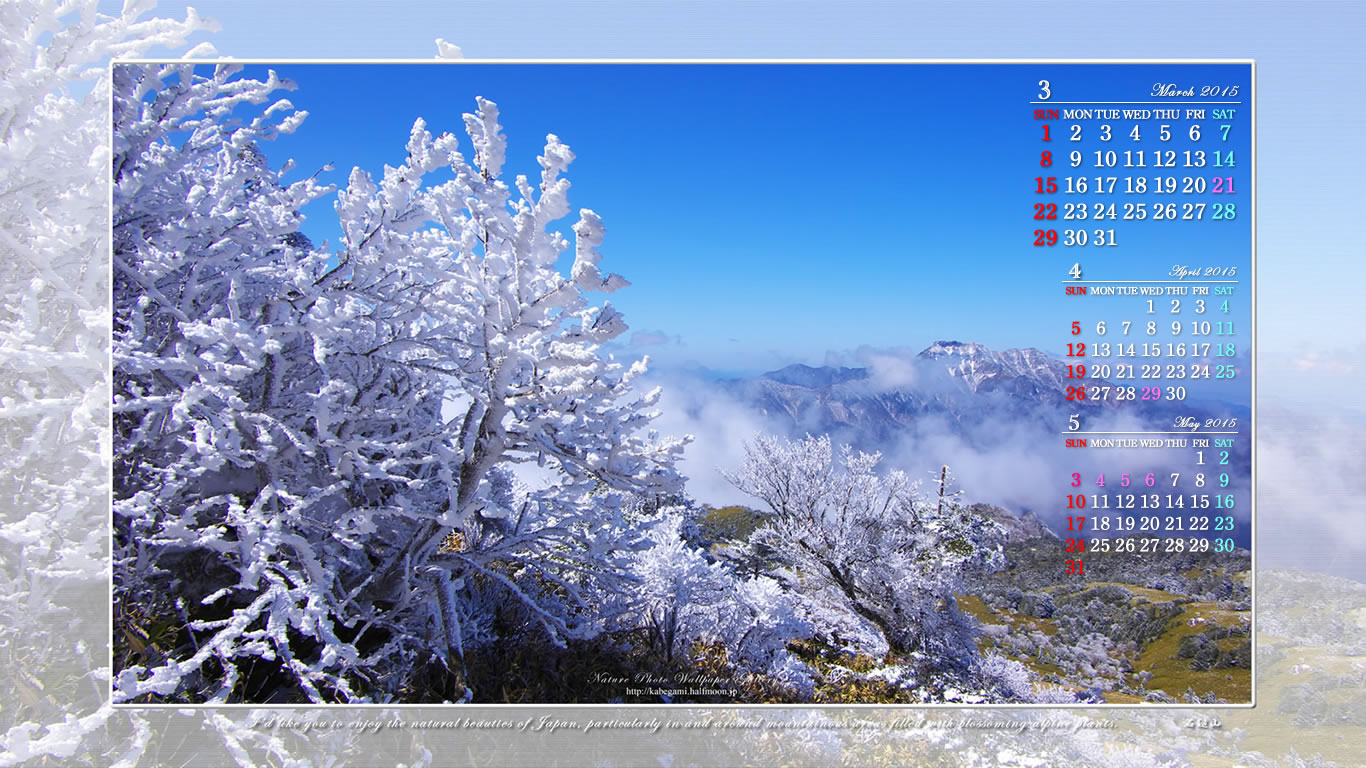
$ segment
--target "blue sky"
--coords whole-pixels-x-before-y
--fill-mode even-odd
[[[1305,407],[1338,409],[1352,400],[1306,396],[1310,392],[1358,390],[1366,386],[1366,303],[1341,286],[1366,284],[1366,263],[1359,244],[1366,241],[1366,218],[1360,215],[1359,181],[1366,173],[1366,107],[1359,96],[1366,87],[1366,60],[1357,31],[1366,26],[1366,3],[1236,2],[1196,0],[1179,4],[1055,2],[1044,5],[1003,1],[966,4],[949,0],[903,3],[863,0],[840,2],[633,2],[628,0],[461,2],[430,0],[378,3],[319,0],[192,0],[199,13],[222,23],[222,30],[196,38],[211,41],[222,54],[239,57],[426,58],[436,55],[436,36],[458,43],[469,57],[522,58],[566,57],[793,58],[941,57],[1042,58],[1256,58],[1259,102],[1259,317],[1261,397]],[[187,2],[159,2],[157,13],[180,16]],[[602,208],[610,227],[618,227],[613,212]]]
[[[1250,221],[1115,225],[1122,241],[1116,249],[1033,247],[1033,189],[1040,149],[1052,148],[1058,159],[1047,175],[1114,173],[1090,166],[1094,148],[1178,150],[1191,147],[1181,120],[1172,142],[1157,143],[1157,120],[1142,123],[1147,140],[1136,143],[1126,137],[1132,121],[1115,121],[1115,140],[1100,145],[1088,123],[1082,145],[1061,141],[1068,120],[1051,126],[1058,140],[1044,145],[1034,111],[1039,79],[1050,79],[1053,101],[1124,100],[1147,102],[1154,82],[1239,84],[1246,102],[1248,67],[1029,65],[948,65],[430,64],[322,65],[285,63],[274,68],[300,85],[288,98],[311,115],[298,133],[265,147],[274,164],[293,156],[302,175],[335,162],[319,179],[342,186],[353,164],[379,176],[385,163],[398,164],[413,120],[423,116],[432,131],[462,131],[461,115],[479,94],[498,102],[509,144],[507,175],[538,172],[535,161],[547,133],[557,133],[579,156],[570,170],[572,206],[596,209],[608,225],[604,266],[629,278],[634,286],[612,297],[636,333],[628,353],[648,352],[663,366],[694,363],[729,372],[761,370],[794,362],[820,363],[829,351],[861,347],[923,347],[937,339],[975,340],[996,348],[1033,346],[1061,352],[1071,316],[1060,300],[1059,282],[1076,260],[1092,279],[1159,279],[1173,263],[1247,263]],[[305,231],[317,241],[338,239],[330,199],[311,206]],[[1199,148],[1246,150],[1248,121],[1235,118],[1228,142],[1221,141],[1211,119]],[[1086,153],[1081,169],[1070,171],[1063,155],[1076,146]],[[1161,172],[1178,177],[1195,172],[1178,168]]]

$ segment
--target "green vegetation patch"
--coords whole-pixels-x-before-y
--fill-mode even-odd
[[[1188,689],[1202,696],[1212,694],[1228,702],[1243,703],[1251,699],[1250,636],[1239,618],[1240,612],[1231,611],[1216,603],[1197,601],[1184,604],[1181,612],[1167,622],[1166,629],[1143,649],[1133,665],[1136,672],[1149,672],[1152,677],[1147,683],[1148,689],[1161,690],[1179,699]],[[1224,640],[1234,641],[1219,645]]]
[[[757,511],[743,506],[728,506],[707,510],[697,518],[697,525],[701,536],[708,542],[736,542],[745,540],[764,523],[766,515]]]

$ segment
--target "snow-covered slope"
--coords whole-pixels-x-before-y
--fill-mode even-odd
[[[918,359],[942,363],[950,375],[954,376],[973,392],[1004,391],[1044,398],[1047,393],[1064,393],[1068,384],[1066,364],[1034,348],[1008,349],[998,353],[974,342],[938,341],[920,353]],[[1074,379],[1070,381],[1074,385],[1078,382]]]

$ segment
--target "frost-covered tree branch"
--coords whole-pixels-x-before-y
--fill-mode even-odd
[[[611,304],[591,305],[587,293],[616,291],[627,281],[598,270],[604,228],[597,214],[583,209],[575,226],[575,260],[569,277],[555,271],[556,259],[570,245],[551,225],[568,213],[566,168],[574,156],[554,135],[547,138],[538,190],[518,176],[516,199],[500,175],[507,149],[492,101],[464,117],[474,161],[467,161],[454,134],[432,136],[418,119],[401,162],[376,180],[357,168],[336,203],[343,233],[339,252],[317,249],[297,232],[300,207],[328,191],[309,180],[289,183],[264,160],[262,143],[298,127],[305,115],[272,93],[292,85],[271,72],[264,81],[241,79],[231,64],[213,68],[129,66],[115,68],[115,383],[119,596],[131,606],[180,619],[185,628],[159,667],[133,657],[118,676],[119,696],[252,700],[264,695],[311,700],[400,699],[411,671],[434,664],[455,680],[450,695],[464,697],[465,650],[508,634],[560,642],[599,633],[610,594],[629,581],[624,559],[646,533],[632,512],[643,500],[681,490],[674,463],[685,442],[647,432],[660,393],[632,393],[645,362],[625,367],[597,350],[627,328]],[[280,665],[281,676],[267,684],[240,677],[239,666],[250,657]],[[556,478],[534,490],[521,486],[513,469],[535,461]],[[423,178],[445,168],[454,178],[428,187]]]
[[[0,645],[10,654],[4,661],[8,703],[0,720],[0,766],[36,759],[95,763],[109,744],[107,689],[107,614],[89,612],[89,598],[102,601],[106,588],[106,532],[99,523],[108,517],[108,275],[107,141],[110,86],[105,65],[111,56],[138,56],[155,47],[179,48],[192,33],[212,27],[190,10],[184,20],[144,18],[150,4],[130,2],[116,16],[98,12],[96,3],[16,0],[0,8],[0,39],[4,40],[4,87],[0,94],[0,312],[0,420],[5,456],[0,529]],[[135,756],[137,744],[118,748]]]
[[[895,652],[930,650],[937,654],[959,654],[972,643],[965,642],[967,627],[958,616],[954,595],[969,575],[1000,566],[1001,556],[999,526],[964,509],[942,491],[928,499],[902,471],[878,472],[879,454],[856,453],[845,445],[837,458],[827,435],[793,442],[761,435],[748,446],[743,469],[727,478],[739,489],[760,499],[774,514],[750,537],[751,546],[764,546],[788,565],[790,576],[804,583],[803,591],[824,596],[831,606],[851,612],[875,626]]]

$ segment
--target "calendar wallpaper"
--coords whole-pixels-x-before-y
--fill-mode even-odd
[[[8,481],[4,524],[11,693],[0,724],[0,763],[161,764],[868,764],[876,761],[930,765],[1353,765],[1364,744],[1366,666],[1358,638],[1366,622],[1366,528],[1361,525],[1362,410],[1351,399],[1366,366],[1355,187],[1363,66],[1349,31],[1356,6],[1257,5],[1249,14],[1223,3],[1125,9],[1071,3],[1037,7],[879,4],[162,4],[143,14],[141,27],[100,16],[120,9],[104,3],[75,13],[28,2],[0,21],[29,47],[6,100],[6,449],[18,469]],[[1255,575],[1248,559],[1229,589],[1255,586],[1255,708],[274,707],[280,700],[199,710],[111,708],[111,690],[154,700],[169,678],[125,676],[159,662],[156,620],[109,641],[107,450],[117,453],[137,430],[108,434],[108,264],[97,258],[109,204],[102,181],[110,158],[127,157],[136,121],[109,146],[106,120],[82,112],[106,96],[102,57],[173,56],[207,41],[221,56],[279,58],[1218,58],[1256,60],[1256,178],[1247,164],[1204,183],[1256,184],[1256,227],[1245,216],[1223,231],[1179,218],[1185,252],[1153,257],[1153,270],[1175,264],[1251,267],[1248,254],[1255,238],[1257,291]],[[318,183],[357,188],[352,163],[379,177],[424,149],[407,135],[415,113],[431,119],[433,131],[475,129],[459,116],[497,98],[509,144],[509,174],[542,174],[532,158],[555,132],[574,152],[573,210],[599,208],[607,227],[600,274],[571,247],[559,267],[604,289],[619,269],[633,284],[611,299],[631,329],[610,335],[604,351],[627,361],[650,355],[642,383],[664,385],[658,427],[665,434],[693,434],[679,451],[688,492],[713,512],[691,535],[713,546],[739,540],[739,509],[762,508],[738,435],[824,431],[917,470],[951,464],[962,505],[1016,510],[992,521],[1015,531],[1037,520],[1067,541],[1058,483],[1000,482],[994,468],[1030,461],[1042,474],[1057,470],[1052,451],[1012,424],[982,424],[964,418],[975,406],[946,407],[938,417],[960,430],[887,440],[889,427],[847,418],[837,395],[852,377],[888,392],[925,391],[932,364],[948,360],[953,380],[975,366],[1015,366],[1032,347],[1058,365],[1107,365],[1103,398],[1126,397],[1120,359],[1069,360],[1068,308],[1020,298],[1042,284],[1107,282],[1096,259],[1033,256],[1081,232],[1158,252],[1157,227],[1114,227],[1093,190],[1082,205],[1088,224],[1014,224],[1011,206],[1034,206],[1027,184],[1113,176],[1099,132],[1103,115],[1083,127],[1080,152],[1063,146],[1045,162],[1085,166],[1086,175],[1045,172],[1011,157],[1040,152],[1032,105],[1006,122],[987,110],[1001,100],[1002,80],[985,67],[1022,70],[1020,102],[1040,101],[1040,85],[1079,100],[1129,87],[1079,64],[983,65],[980,81],[948,68],[907,80],[890,64],[842,82],[844,67],[803,79],[768,76],[763,70],[569,66],[527,73],[461,64],[477,85],[441,83],[427,66],[397,74],[293,64],[294,106],[311,112],[307,129],[279,137],[269,158],[293,157]],[[1225,424],[1251,415],[1250,381],[1190,385],[1206,408],[1196,415]],[[331,197],[307,204],[301,232],[310,244],[353,239],[364,210],[332,212]],[[1252,376],[1250,286],[1217,322],[1238,323],[1238,350],[1208,363]],[[1217,139],[1218,118],[1196,139],[1182,113],[1175,151],[1252,152],[1246,122],[1228,147],[1200,144]],[[1123,312],[1086,315],[1085,340],[1119,356]],[[1182,659],[1215,647],[1209,663],[1238,673],[1228,633],[1193,633]],[[1226,495],[1244,494],[1252,460],[1247,442],[1233,448]],[[1047,618],[1037,605],[961,604],[963,614]],[[1189,342],[1196,314],[1161,318],[1164,345]],[[1252,512],[1238,506],[1229,547],[1247,558]],[[1061,676],[1090,703],[1129,702]],[[114,592],[111,616],[155,602]],[[1198,466],[1156,466],[1177,490]],[[630,93],[635,106],[616,133],[602,130]],[[137,562],[137,538],[113,539],[122,563]],[[115,263],[116,307],[136,271]],[[1171,64],[1161,81],[1212,85]],[[1253,91],[1246,64],[1217,80]],[[1093,487],[1112,467],[1077,466]],[[1026,192],[1007,193],[990,181],[1021,178]],[[1228,204],[1209,190],[1177,202]],[[1207,702],[1193,686],[1172,704]],[[468,551],[468,542],[447,537],[446,555]],[[761,254],[787,254],[785,266],[765,263]],[[826,411],[791,399],[818,395]],[[1049,404],[1063,420],[1076,402]],[[269,78],[252,63],[243,77]]]

